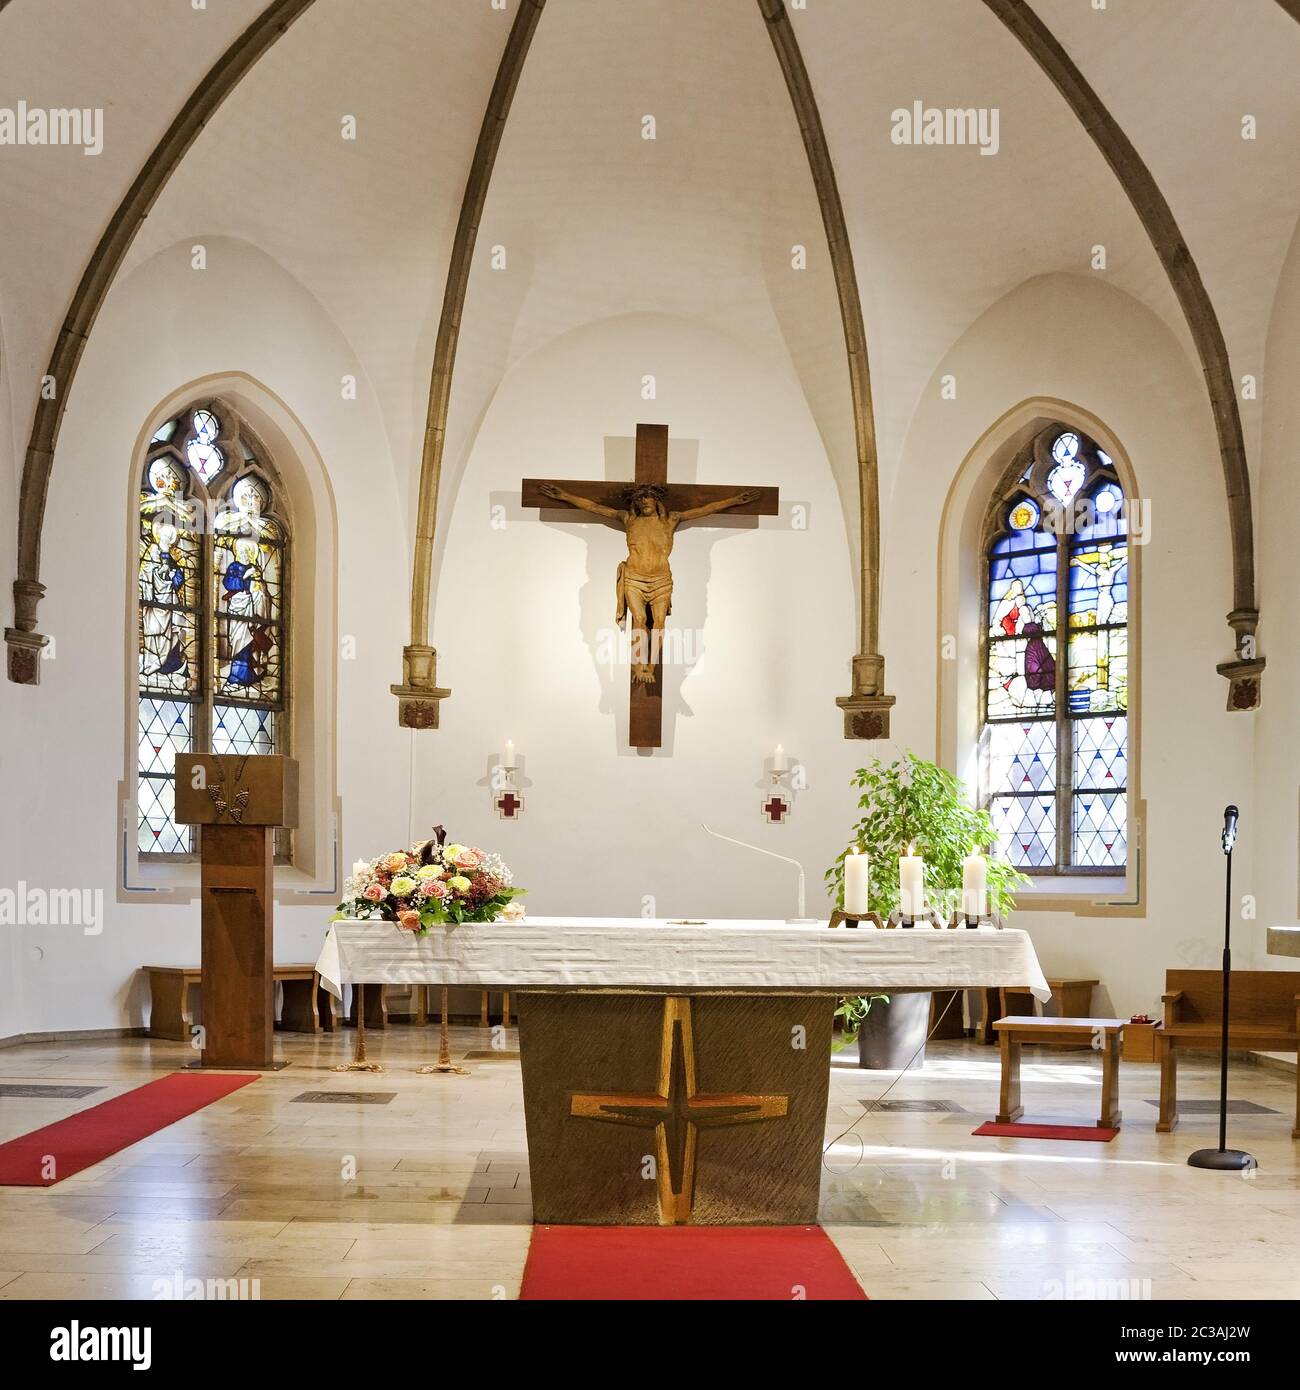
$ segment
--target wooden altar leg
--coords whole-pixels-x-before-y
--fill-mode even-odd
[[[366,1022],[366,1002],[364,996],[364,984],[356,984],[354,988],[356,995],[356,1028],[353,1058],[350,1063],[336,1066],[331,1069],[336,1072],[349,1072],[358,1071],[380,1073],[384,1070],[380,1064],[367,1061],[365,1044]]]
[[[489,993],[486,989],[481,992],[480,1015],[480,1026],[487,1028],[490,1024]]]
[[[510,1008],[510,996],[508,990],[502,994],[502,1026],[507,1027],[511,1026]],[[1300,1125],[1300,1119],[1296,1122]]]
[[[441,990],[439,1056],[437,1064],[422,1066],[416,1069],[417,1074],[450,1074],[465,1075],[470,1074],[467,1070],[453,1063],[450,1053],[448,1019],[448,988],[444,985]]]

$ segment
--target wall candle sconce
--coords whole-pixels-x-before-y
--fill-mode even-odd
[[[521,817],[524,807],[524,800],[519,791],[515,778],[515,774],[519,765],[514,742],[508,738],[504,742],[492,779],[494,808],[499,819],[517,820]]]
[[[792,799],[787,793],[791,776],[789,759],[782,744],[778,744],[773,755],[770,771],[771,790],[765,795],[760,810],[769,824],[783,824],[792,811]]]

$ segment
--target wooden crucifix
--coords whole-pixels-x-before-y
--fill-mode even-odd
[[[522,505],[540,507],[567,506],[596,516],[626,532],[629,558],[618,566],[616,589],[616,624],[630,621],[632,632],[629,743],[641,749],[661,746],[663,685],[662,636],[666,618],[671,611],[672,577],[669,561],[678,525],[725,511],[732,515],[777,515],[778,488],[669,483],[667,464],[668,426],[653,424],[637,424],[634,481],[615,481],[523,479]]]

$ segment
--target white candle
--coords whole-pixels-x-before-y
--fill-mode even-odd
[[[789,770],[789,760],[782,744],[777,744],[773,758],[772,769],[773,773],[783,773]]]
[[[909,853],[900,857],[899,864],[900,890],[900,912],[904,918],[915,919],[923,916],[925,899],[924,884],[924,867],[923,858],[919,855]]]
[[[963,859],[963,913],[969,918],[978,918],[986,915],[987,879],[987,862],[983,855],[974,853]]]
[[[863,917],[869,910],[869,856],[855,848],[844,858],[844,912],[851,917]]]
[[[503,746],[501,754],[501,766],[504,768],[513,768],[516,764],[515,746],[512,740],[507,738]]]

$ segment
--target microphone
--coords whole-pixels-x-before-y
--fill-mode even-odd
[[[1228,805],[1224,811],[1224,824],[1221,836],[1222,849],[1225,854],[1231,854],[1237,837],[1239,812],[1236,805]]]

